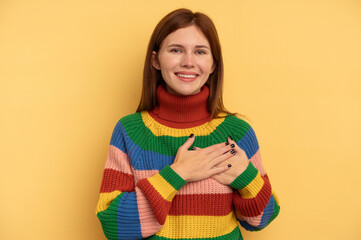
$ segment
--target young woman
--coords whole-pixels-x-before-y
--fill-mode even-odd
[[[225,109],[222,100],[223,64],[220,44],[215,27],[210,18],[201,13],[194,13],[187,9],[178,9],[165,16],[157,25],[151,37],[144,66],[142,97],[136,113],[124,117],[116,124],[111,140],[100,192],[100,196],[96,211],[106,237],[110,239],[225,239],[229,240],[242,239],[240,225],[247,230],[256,231],[265,227],[278,215],[280,208],[276,195],[272,191],[269,179],[262,165],[258,142],[255,133],[250,125]]]

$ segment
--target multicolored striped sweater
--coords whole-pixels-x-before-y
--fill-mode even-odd
[[[111,139],[100,191],[100,196],[96,211],[106,237],[110,239],[153,239],[172,240],[195,239],[200,240],[208,239],[227,240],[242,239],[240,226],[250,231],[260,230],[267,226],[278,214],[280,209],[278,200],[271,188],[269,179],[262,165],[258,142],[255,133],[249,124],[235,116],[223,114],[221,118],[210,119],[206,104],[209,93],[209,88],[205,85],[200,93],[190,96],[175,96],[166,92],[163,86],[158,86],[157,90],[158,102],[158,107],[150,111],[139,112],[123,117],[116,125]],[[250,162],[248,168],[232,182],[230,186],[221,184],[214,179],[210,178],[195,182],[187,182],[178,175],[170,166],[173,162],[178,149],[192,133],[196,136],[193,146],[202,148],[226,141],[230,135],[245,152]]]

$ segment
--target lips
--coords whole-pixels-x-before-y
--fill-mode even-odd
[[[181,80],[185,82],[191,82],[195,80],[199,75],[197,73],[191,72],[176,72],[175,75]]]

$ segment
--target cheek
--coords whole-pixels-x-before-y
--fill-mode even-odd
[[[203,62],[201,66],[202,66],[203,73],[204,72],[208,72],[209,74],[212,70],[213,63],[213,59],[209,59],[209,60]]]
[[[164,55],[160,60],[160,66],[162,71],[171,71],[176,66],[178,61],[177,58]]]

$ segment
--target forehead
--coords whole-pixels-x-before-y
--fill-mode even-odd
[[[209,47],[209,43],[207,39],[200,29],[196,26],[192,25],[187,27],[178,29],[167,36],[162,43],[166,48],[168,46],[166,45],[175,44],[179,44],[185,46],[205,45]]]

